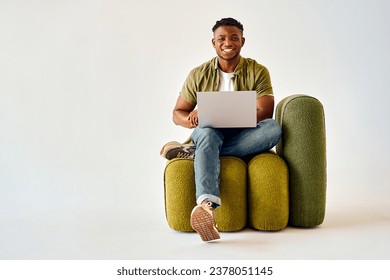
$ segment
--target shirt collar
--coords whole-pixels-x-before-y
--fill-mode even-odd
[[[240,57],[240,60],[234,71],[235,76],[236,75],[239,75],[242,69],[242,67],[244,59],[241,55]],[[214,68],[215,70],[219,70],[218,61],[218,57],[215,57],[213,64],[214,62]]]
[[[214,62],[214,68],[215,70],[219,70],[218,63],[218,57],[215,57],[214,60],[213,64]]]

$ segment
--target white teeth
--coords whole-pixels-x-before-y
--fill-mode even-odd
[[[225,49],[222,51],[226,52],[230,52],[234,50],[232,49]]]

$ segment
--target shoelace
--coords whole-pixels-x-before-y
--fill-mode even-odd
[[[182,158],[193,158],[194,155],[190,153],[180,152],[178,152],[177,157]]]
[[[177,157],[186,158],[194,158],[194,154],[195,153],[191,152],[192,147],[188,146],[189,147],[183,147],[182,151],[178,152],[178,153]]]

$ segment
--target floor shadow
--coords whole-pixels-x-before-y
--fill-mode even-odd
[[[363,206],[354,206],[344,207],[337,209],[331,209],[327,211],[323,225],[324,227],[331,228],[361,227],[363,225],[383,224],[388,223],[390,226],[390,210],[385,208],[371,207],[361,205]]]

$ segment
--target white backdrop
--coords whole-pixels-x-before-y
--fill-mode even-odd
[[[183,82],[190,69],[215,56],[211,43],[211,26],[222,17],[234,17],[244,24],[246,41],[241,55],[255,59],[269,68],[277,102],[291,94],[304,93],[317,97],[325,106],[328,156],[328,202],[355,199],[387,199],[389,195],[390,176],[388,115],[389,99],[387,84],[390,71],[390,19],[390,2],[386,0],[361,0],[233,1],[208,0],[182,1],[133,0],[45,1],[0,0],[0,223],[28,219],[34,221],[43,217],[66,220],[82,217],[89,220],[116,217],[132,220],[135,212],[150,216],[163,212],[162,177],[165,161],[159,157],[159,150],[164,143],[171,140],[185,140],[190,132],[174,125],[171,119],[171,111]]]

